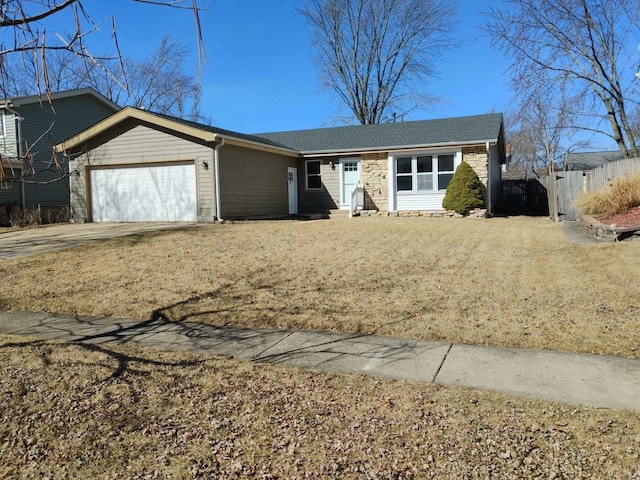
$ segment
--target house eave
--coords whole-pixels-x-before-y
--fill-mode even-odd
[[[56,153],[61,153],[69,151],[113,127],[121,122],[131,118],[146,122],[200,139],[206,142],[210,142],[215,143],[217,138],[215,133],[209,132],[160,117],[145,111],[129,107],[126,107],[100,122],[72,137],[54,146]]]
[[[134,119],[192,137],[211,144],[218,144],[224,139],[225,144],[239,146],[267,152],[281,154],[298,158],[301,153],[295,150],[264,144],[223,134],[205,130],[156,115],[150,112],[130,107],[126,107],[100,122],[78,134],[54,146],[56,153],[62,153],[70,151],[83,144],[92,138],[104,132],[127,119]]]
[[[426,144],[402,145],[383,146],[363,149],[338,149],[324,150],[302,151],[300,156],[303,158],[315,157],[336,156],[345,154],[352,155],[358,155],[376,153],[401,152],[408,151],[412,151],[424,149],[443,148],[460,146],[460,147],[476,145],[486,145],[487,143],[497,143],[499,139],[483,139],[459,142],[446,142]]]
[[[299,158],[300,156],[300,152],[296,150],[273,146],[269,145],[242,139],[226,135],[216,134],[216,138],[220,139],[224,138],[226,145],[232,145],[249,148],[256,150],[272,153],[280,154],[292,157]]]

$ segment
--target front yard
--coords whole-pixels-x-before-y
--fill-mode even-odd
[[[585,408],[514,398],[501,394],[348,375],[329,374],[178,352],[159,352],[136,347],[68,344],[6,336],[0,338],[0,478],[433,478],[640,478],[640,417],[637,412]],[[615,245],[573,246],[566,241],[559,226],[543,219],[490,219],[363,218],[307,222],[252,222],[208,226],[180,231],[149,233],[1,263],[0,308],[137,318],[270,327],[337,329],[453,342],[563,349],[639,357],[640,282],[640,242]]]
[[[221,359],[202,355],[151,351],[139,348],[57,344],[14,337],[0,337],[0,478],[22,479],[45,478],[137,479],[158,478],[288,478],[436,479],[495,478],[637,479],[640,474],[640,416],[635,412],[563,406],[509,397],[500,394],[376,379],[357,375],[339,375],[301,371],[294,368]]]
[[[69,250],[3,262],[0,267],[3,284],[0,294],[0,308],[147,319],[155,315],[174,321],[189,321],[250,326],[344,330],[459,343],[554,349],[640,357],[640,242],[585,246],[569,245],[559,226],[546,219],[518,218],[471,219],[372,218],[321,221],[250,222],[204,226],[189,230],[147,234],[93,244]]]

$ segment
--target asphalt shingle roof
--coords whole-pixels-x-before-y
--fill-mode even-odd
[[[149,112],[157,116],[183,124],[191,127],[225,136],[276,147],[288,149],[291,149],[291,147],[269,139],[233,131],[214,126],[187,120],[177,117],[156,112]]]
[[[572,153],[567,156],[567,163],[569,170],[579,171],[580,170],[590,170],[614,161],[622,160],[623,156],[620,150],[614,151],[588,152]]]
[[[363,125],[280,132],[261,133],[254,136],[285,145],[303,153],[330,151],[344,151],[360,149],[371,149],[383,147],[416,146],[493,141],[498,139],[502,122],[502,113],[431,120],[369,125]]]
[[[441,119],[369,125],[362,125],[252,134],[245,134],[154,112],[153,114],[196,128],[226,136],[286,149],[293,150],[303,153],[363,150],[388,147],[430,146],[476,142],[497,141],[502,123],[502,114],[498,113]]]

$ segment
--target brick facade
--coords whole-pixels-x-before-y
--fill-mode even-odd
[[[483,193],[487,204],[489,203],[487,187],[488,183],[488,164],[489,156],[485,145],[478,145],[480,146],[467,147],[463,147],[462,150],[463,161],[467,162],[471,166],[478,176],[483,185]]]
[[[361,163],[362,169],[361,176],[363,185],[365,190],[364,201],[364,210],[377,210],[383,212],[387,212],[389,208],[388,169],[388,156],[387,152],[377,153],[363,154],[361,158]]]
[[[389,178],[388,157],[389,153],[385,152],[375,153],[363,154],[361,158],[361,176],[363,185],[365,190],[364,201],[364,210],[372,211],[376,210],[380,213],[385,213],[389,212]],[[488,180],[488,155],[485,144],[475,146],[462,148],[462,159],[472,167],[485,187],[484,192],[486,197],[486,187]],[[423,216],[423,213],[413,212],[406,213]]]
[[[482,183],[486,186],[488,179],[488,155],[485,146],[476,146],[472,147],[463,147],[462,149],[463,161],[467,162],[471,166],[478,176]]]

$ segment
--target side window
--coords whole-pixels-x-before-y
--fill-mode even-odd
[[[433,191],[433,156],[417,156],[417,191]]]
[[[322,188],[321,171],[321,160],[310,160],[306,162],[306,188],[309,190],[316,190]]]
[[[438,189],[442,191],[446,190],[453,176],[455,170],[454,161],[454,155],[450,154],[445,155],[438,155]]]
[[[412,159],[412,157],[398,157],[396,160],[396,187],[398,191],[411,191],[413,188]]]

